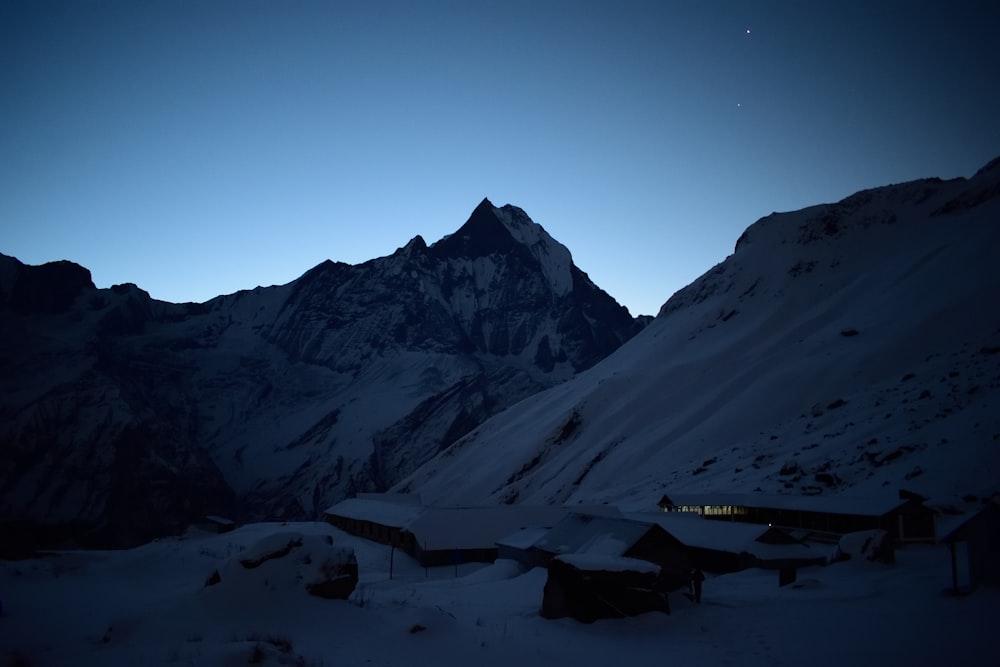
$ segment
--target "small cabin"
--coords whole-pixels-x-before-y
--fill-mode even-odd
[[[203,529],[209,532],[220,534],[231,532],[236,528],[236,524],[233,520],[217,515],[206,515],[201,525]]]
[[[948,547],[951,558],[951,572],[952,592],[956,594],[968,593],[983,585],[1000,586],[1000,505],[992,501],[978,511],[961,518],[943,534],[940,541]]]
[[[598,555],[573,554],[554,557],[549,564],[546,583],[543,592],[541,615],[549,619],[571,617],[582,622],[591,623],[602,618],[622,618],[652,611],[669,612],[668,596],[659,566],[648,561],[633,558]]]
[[[619,517],[597,516],[585,514],[571,514],[557,524],[531,547],[533,565],[548,566],[553,559],[564,556],[615,557],[638,559],[660,566],[663,583],[667,590],[676,590],[689,584],[691,563],[683,544],[656,524]]]

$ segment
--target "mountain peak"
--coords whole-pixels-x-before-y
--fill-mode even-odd
[[[416,235],[404,246],[403,250],[410,252],[425,250],[427,246],[426,243],[421,235]]]
[[[517,254],[539,265],[555,294],[564,295],[573,289],[572,258],[568,250],[554,239],[520,208],[507,204],[500,208],[496,207],[485,197],[474,210],[464,225],[455,233],[442,239],[430,247],[435,257],[476,259],[497,255],[508,255]]]
[[[441,255],[456,257],[482,257],[494,254],[507,254],[519,244],[498,216],[497,210],[486,197],[473,211],[468,219],[458,231],[434,244],[434,250]]]

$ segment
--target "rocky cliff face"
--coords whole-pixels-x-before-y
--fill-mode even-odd
[[[203,304],[158,303],[132,284],[96,290],[86,270],[66,261],[34,268],[0,255],[0,349],[4,350],[0,388],[0,519],[10,526],[60,525],[58,533],[89,544],[123,544],[174,531],[205,513],[242,514],[246,517],[314,517],[323,507],[355,491],[387,488],[494,413],[599,361],[643,327],[573,265],[569,252],[515,206],[497,208],[485,199],[456,233],[430,246],[418,236],[391,255],[354,266],[326,261],[290,284],[222,296]]]

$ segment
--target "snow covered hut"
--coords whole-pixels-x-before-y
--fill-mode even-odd
[[[638,559],[660,566],[665,590],[675,590],[688,584],[691,563],[683,544],[656,524],[619,517],[598,516],[583,514],[570,514],[557,524],[531,547],[534,565],[549,565],[554,558],[565,556],[577,556]]]
[[[221,534],[227,533],[233,531],[237,525],[233,520],[217,515],[206,515],[203,524],[204,529],[210,532]]]
[[[961,519],[943,534],[940,541],[948,546],[951,557],[951,568],[952,590],[955,594],[971,592],[981,585],[1000,585],[1000,505],[992,501],[978,511]]]
[[[549,564],[546,584],[544,588],[541,615],[550,620],[569,616],[587,624],[602,618],[620,618],[653,611],[669,612],[666,587],[661,575],[661,568],[654,563],[634,558],[587,554],[571,554],[554,557]]]

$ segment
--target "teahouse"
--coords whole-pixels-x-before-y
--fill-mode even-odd
[[[662,512],[691,512],[709,519],[765,524],[806,531],[812,539],[827,537],[830,542],[840,535],[863,530],[884,529],[894,542],[933,542],[935,538],[933,511],[924,505],[921,496],[901,490],[898,496],[883,496],[871,498],[839,495],[823,496],[748,494],[665,494],[658,503]]]

